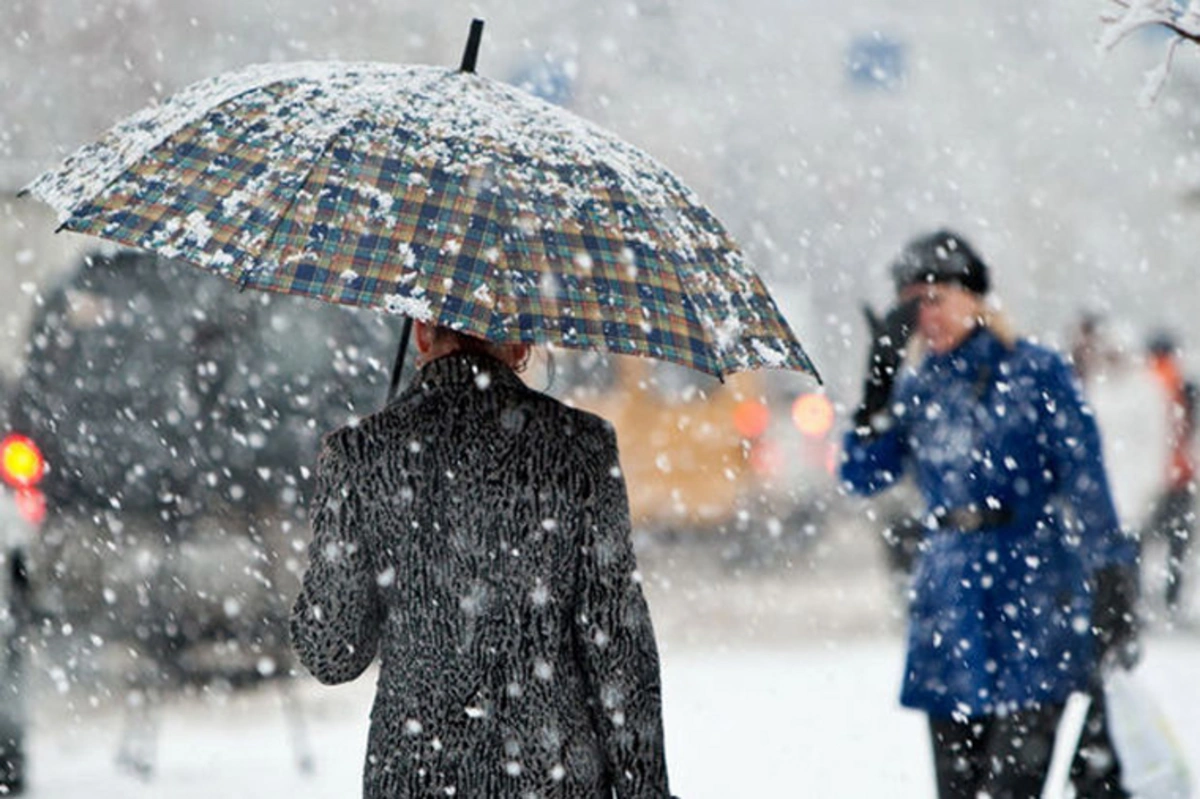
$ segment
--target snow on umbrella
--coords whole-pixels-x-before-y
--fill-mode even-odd
[[[255,65],[202,81],[114,126],[100,141],[84,147],[25,189],[60,213],[61,227],[179,258],[249,287],[408,315],[500,342],[527,341],[669,360],[717,376],[762,366],[817,372],[733,238],[678,178],[647,155],[591,123],[520,90],[472,72],[482,22],[476,21],[461,69],[374,63],[310,62]]]

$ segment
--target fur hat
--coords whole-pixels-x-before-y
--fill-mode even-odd
[[[914,239],[908,243],[892,266],[892,274],[898,292],[909,286],[919,283],[954,282],[968,290],[980,295],[986,294],[990,287],[989,270],[965,239],[951,231],[943,229]]]

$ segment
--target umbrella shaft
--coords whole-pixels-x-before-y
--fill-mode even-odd
[[[402,329],[400,343],[393,364],[387,398],[387,402],[391,402],[398,393],[404,362],[412,327],[412,319],[406,317]]]

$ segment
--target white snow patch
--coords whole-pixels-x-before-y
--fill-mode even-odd
[[[781,368],[785,366],[787,362],[787,353],[784,349],[773,346],[769,343],[760,339],[756,338],[751,340],[751,344],[762,363],[770,367]]]
[[[431,305],[428,299],[421,297],[412,297],[392,294],[385,297],[385,310],[390,314],[403,314],[420,321],[427,322],[433,318]]]
[[[495,299],[490,290],[487,284],[482,283],[471,293],[478,303],[491,307],[495,305]]]
[[[716,348],[720,352],[726,352],[733,348],[743,333],[743,326],[736,317],[730,316],[718,324],[713,324],[711,317],[708,321],[714,335]]]

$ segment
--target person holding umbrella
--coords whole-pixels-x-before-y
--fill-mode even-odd
[[[841,476],[849,490],[866,495],[885,490],[911,472],[926,504],[925,534],[911,586],[910,622],[901,703],[928,713],[939,798],[1025,799],[1042,795],[1060,715],[1070,692],[1095,690],[1100,663],[1131,665],[1136,655],[1133,618],[1136,542],[1122,533],[1108,488],[1097,429],[1063,357],[1013,335],[989,298],[990,270],[965,239],[952,231],[942,230],[911,240],[892,267],[899,302],[880,320],[868,309],[872,343],[863,400],[845,437]],[[1072,775],[1081,797],[1123,797],[1119,765],[1107,741],[1101,713],[1088,728]],[[903,366],[906,345],[914,332],[912,365]]]
[[[420,368],[411,385],[381,411],[324,439],[311,511],[313,531],[309,564],[290,624],[299,660],[323,683],[341,683],[358,677],[377,657],[381,664],[364,773],[364,797],[615,797],[666,799],[670,796],[663,741],[659,657],[631,543],[628,505],[613,430],[606,422],[526,387],[518,375],[531,353],[528,344],[497,344],[418,320],[414,330]]]
[[[119,122],[22,190],[58,212],[60,228],[185,261],[239,286],[407,317],[390,384],[398,390],[412,320],[424,366],[408,390],[390,393],[385,410],[327,437],[319,464],[310,567],[292,619],[296,647],[312,672],[329,683],[353,679],[379,656],[382,671],[365,771],[366,795],[666,797],[658,659],[629,540],[629,515],[614,434],[603,422],[525,388],[514,373],[531,344],[654,358],[718,377],[754,369],[789,369],[820,376],[769,291],[725,226],[678,177],[632,144],[581,118],[475,71],[484,22],[473,19],[460,68],[358,62],[300,62],[251,65],[205,79]]]

